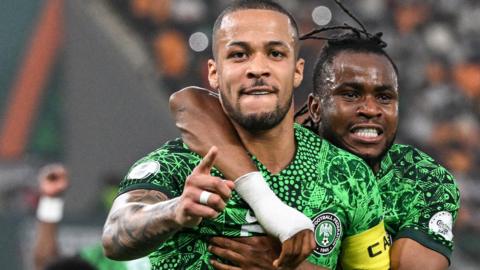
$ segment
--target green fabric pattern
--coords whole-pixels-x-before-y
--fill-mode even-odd
[[[316,224],[317,248],[308,259],[313,264],[335,269],[340,252],[341,240],[345,237],[357,234],[380,223],[383,217],[383,206],[374,175],[363,160],[332,145],[301,126],[295,124],[295,136],[297,143],[297,151],[294,159],[287,167],[277,174],[272,174],[253,156],[253,160],[271,188],[282,201],[306,214]],[[195,229],[184,229],[159,246],[149,257],[154,270],[166,269],[213,269],[209,262],[213,255],[207,251],[208,238],[214,236],[242,237],[263,234],[258,222],[250,218],[253,214],[248,206],[234,191],[232,197],[223,213],[213,220],[205,219]],[[138,188],[156,189],[172,197],[179,196],[183,190],[184,181],[201,159],[198,155],[190,151],[179,138],[167,143],[162,147],[138,161],[134,165],[120,185],[119,194]],[[151,162],[159,162],[158,170],[139,173],[137,178],[133,177],[142,165]],[[212,169],[212,175],[223,177],[218,170]],[[320,221],[325,219],[331,220],[328,224]]]
[[[394,144],[382,161],[380,170],[377,174],[379,186],[385,209],[385,222],[387,231],[394,239],[408,237],[433,250],[440,252],[449,259],[453,248],[452,231],[452,225],[457,217],[460,201],[459,190],[453,176],[443,167],[433,160],[430,156],[411,146]]]

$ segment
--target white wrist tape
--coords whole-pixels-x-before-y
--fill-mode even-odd
[[[260,172],[252,172],[239,177],[235,182],[235,188],[238,194],[247,202],[254,212],[258,221],[268,233],[279,238],[282,243],[300,231],[307,229],[313,231],[314,227],[312,221],[302,213],[295,209],[287,205],[280,200],[270,188]]]
[[[62,220],[63,215],[63,211],[64,203],[63,199],[52,197],[44,196],[40,198],[40,199],[36,214],[38,220],[48,223],[57,223]]]

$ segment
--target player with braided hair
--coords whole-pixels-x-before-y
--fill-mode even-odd
[[[305,35],[300,39],[322,39],[327,41],[318,58],[314,74],[314,91],[309,97],[308,103],[297,113],[296,118],[310,112],[303,124],[338,146],[363,158],[375,172],[381,191],[385,213],[385,225],[394,240],[391,256],[391,269],[447,269],[453,245],[452,227],[459,208],[459,193],[457,185],[449,172],[424,153],[412,147],[393,143],[396,134],[398,122],[398,70],[391,58],[384,50],[386,44],[381,38],[381,33],[371,35],[357,19],[337,1],[336,2],[362,27],[360,29],[347,25],[321,28]],[[177,122],[197,152],[211,144],[221,145],[225,142],[238,159],[242,152],[234,148],[242,144],[235,144],[233,135],[226,131],[228,125],[212,125],[211,121],[219,120],[202,116],[201,109],[195,111],[195,116],[189,119],[188,114],[189,99],[197,104],[208,103],[211,114],[215,105],[199,91],[192,88],[180,92],[177,102],[186,104],[178,115]],[[259,237],[236,239],[215,238],[211,240],[212,245],[211,249],[214,253],[239,265],[245,265],[254,256],[268,260],[269,252],[260,252],[264,250],[275,251],[270,240]],[[370,256],[377,253],[378,244],[367,248],[364,252]],[[196,127],[187,120],[194,121],[200,117],[204,120]],[[335,30],[341,34],[325,36],[318,35]],[[224,264],[218,263],[216,269],[233,269]],[[240,162],[236,166],[252,167],[251,165]],[[352,254],[350,250],[344,249],[344,257]],[[358,261],[364,258],[351,258]],[[210,133],[202,130],[202,126]],[[221,138],[231,138],[226,141]],[[325,230],[319,227],[319,231]]]
[[[330,39],[320,53],[314,69],[313,90],[309,97],[308,106],[304,106],[297,114],[297,117],[309,110],[309,116],[303,122],[321,136],[336,145],[363,158],[376,174],[385,208],[385,224],[387,230],[394,240],[391,251],[391,259],[392,269],[447,269],[453,246],[453,225],[459,209],[459,189],[452,175],[443,167],[426,154],[415,148],[407,145],[394,144],[398,123],[398,105],[399,95],[397,78],[399,74],[394,62],[384,50],[386,44],[381,39],[381,34],[371,35],[358,29],[353,28],[345,33]],[[302,38],[320,37],[309,34]]]

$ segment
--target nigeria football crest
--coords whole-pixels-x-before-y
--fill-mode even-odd
[[[313,218],[313,223],[315,227],[315,240],[317,245],[314,251],[318,254],[323,255],[329,254],[335,247],[338,240],[341,236],[341,223],[338,217],[331,213],[323,213]]]

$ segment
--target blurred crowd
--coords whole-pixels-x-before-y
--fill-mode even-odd
[[[387,51],[399,67],[401,96],[400,107],[401,121],[397,141],[413,145],[428,153],[453,172],[460,184],[462,195],[462,206],[457,225],[459,245],[465,250],[473,254],[478,247],[471,243],[480,241],[460,241],[464,238],[480,237],[480,197],[475,195],[480,193],[480,87],[480,3],[476,0],[343,0],[344,4],[362,21],[371,33],[383,32],[383,38],[388,44]],[[114,9],[143,39],[165,88],[160,91],[172,92],[188,85],[208,87],[206,62],[211,55],[211,28],[216,17],[229,0],[106,0]],[[346,23],[356,26],[354,21],[338,8],[332,0],[285,1],[280,1],[297,18],[302,34],[319,27]],[[307,60],[305,80],[296,95],[296,104],[300,105],[311,90],[311,69],[322,42],[318,41],[308,41],[303,44],[301,56]]]

